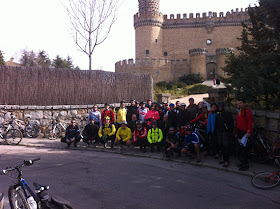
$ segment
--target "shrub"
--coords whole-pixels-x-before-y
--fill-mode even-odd
[[[187,93],[188,95],[193,94],[199,94],[208,93],[208,92],[211,87],[210,87],[203,85],[196,85],[191,88],[187,90]]]
[[[198,74],[188,74],[190,75],[185,75],[179,78],[179,82],[182,82],[188,85],[196,84],[198,83],[202,83],[203,81],[202,77]]]

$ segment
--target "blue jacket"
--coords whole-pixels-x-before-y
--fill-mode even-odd
[[[211,112],[210,112],[208,116],[207,129],[207,134],[211,133],[212,135],[215,131],[215,125],[216,115],[216,111],[215,113]]]

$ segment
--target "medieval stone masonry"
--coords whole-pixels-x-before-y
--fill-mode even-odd
[[[225,14],[222,12],[218,13],[214,12],[190,14],[180,14],[167,16],[159,12],[159,0],[139,0],[139,12],[134,15],[134,23],[136,42],[136,47],[135,60],[131,59],[118,62],[115,65],[115,72],[121,72],[144,73],[151,73],[155,83],[162,81],[175,81],[180,77],[192,73],[198,73],[206,80],[213,79],[217,75],[225,76],[222,68],[225,64],[226,53],[234,52],[235,48],[240,45],[240,41],[236,38],[240,37],[243,29],[242,22],[249,24],[249,16],[247,10],[240,9],[233,10]]]

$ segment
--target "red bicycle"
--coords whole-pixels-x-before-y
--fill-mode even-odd
[[[257,174],[251,179],[252,185],[260,189],[268,189],[278,186],[280,182],[280,178],[279,173],[280,175],[280,170],[273,172],[262,172],[258,174]],[[275,160],[276,164],[280,167],[280,165],[277,157]]]

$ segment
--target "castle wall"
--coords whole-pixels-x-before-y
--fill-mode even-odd
[[[151,73],[155,83],[162,81],[172,81],[177,79],[183,75],[191,73],[199,73],[205,79],[211,79],[218,74],[224,76],[222,69],[225,65],[226,53],[227,49],[233,49],[240,45],[240,41],[236,39],[240,37],[243,29],[242,22],[249,25],[247,9],[239,11],[238,9],[225,13],[222,12],[218,13],[215,12],[190,14],[171,14],[170,16],[164,15],[159,12],[159,0],[139,0],[139,13],[134,15],[134,20],[136,47],[135,55],[136,59],[135,63],[123,62],[116,64],[115,72],[128,72]]]
[[[180,77],[184,75],[186,75],[190,73],[190,69],[188,60],[180,60],[158,59],[154,58],[152,59],[148,58],[145,58],[141,59],[137,59],[134,61],[133,59],[125,60],[119,62],[115,64],[115,71],[118,72],[142,73],[147,74],[151,74],[153,78],[153,82],[156,83],[162,81],[175,81]]]

